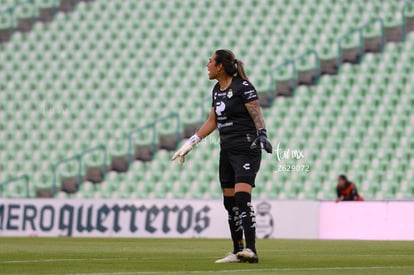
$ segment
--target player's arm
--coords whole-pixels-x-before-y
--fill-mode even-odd
[[[267,152],[271,154],[273,149],[272,150],[272,146],[270,143],[267,138],[267,132],[265,128],[265,124],[262,113],[261,112],[260,104],[258,99],[255,99],[255,100],[245,103],[245,106],[251,117],[254,123],[257,130],[258,136],[254,141],[251,146],[251,149],[255,149],[259,145],[261,149],[265,149],[266,151]]]
[[[344,198],[341,193],[341,191],[339,187],[337,187],[336,190],[337,195],[337,199],[334,201],[338,202],[342,201]]]
[[[185,160],[185,155],[189,153],[196,144],[202,139],[206,137],[211,133],[217,128],[217,124],[215,114],[214,108],[212,108],[208,118],[207,119],[196,133],[186,141],[182,147],[173,155],[172,160],[174,160],[178,158],[179,164],[183,164]]]
[[[245,104],[245,106],[249,113],[254,123],[257,130],[264,129],[265,129],[265,124],[261,111],[259,100],[254,100]]]
[[[206,137],[210,134],[217,128],[216,115],[214,109],[212,107],[209,115],[207,119],[200,128],[197,132],[196,135],[201,139],[205,138]]]

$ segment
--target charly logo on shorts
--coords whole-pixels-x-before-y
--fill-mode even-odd
[[[256,219],[256,234],[257,238],[264,238],[264,239],[272,237],[272,236],[274,229],[274,221],[272,216],[270,212],[271,208],[270,204],[266,202],[260,202],[256,207],[257,212]]]
[[[246,170],[250,170],[250,163],[245,163],[242,167]]]

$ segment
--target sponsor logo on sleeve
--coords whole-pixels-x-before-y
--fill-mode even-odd
[[[250,99],[257,98],[257,94],[256,94],[255,90],[248,90],[250,91],[245,91],[244,94],[246,97],[246,99]]]

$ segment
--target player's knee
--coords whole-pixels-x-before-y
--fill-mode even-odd
[[[225,209],[229,212],[233,212],[234,207],[236,207],[236,203],[235,198],[234,196],[224,196],[223,202],[224,204]]]
[[[235,194],[235,198],[236,204],[239,208],[241,210],[247,209],[250,205],[251,199],[251,194],[246,192],[238,192]]]

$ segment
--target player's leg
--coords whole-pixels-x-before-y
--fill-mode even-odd
[[[225,208],[228,213],[228,221],[232,239],[233,243],[233,253],[236,254],[244,248],[243,237],[243,228],[241,223],[239,209],[236,203],[236,200],[234,194],[234,188],[223,188],[223,199]]]
[[[237,263],[241,261],[237,258],[237,254],[243,250],[243,230],[239,218],[239,211],[235,201],[234,192],[234,188],[223,188],[223,199],[225,207],[228,213],[228,222],[232,240],[233,244],[233,251],[229,253],[224,257],[215,261],[215,263]]]
[[[251,196],[253,188],[255,185],[255,181],[256,175],[260,167],[261,155],[261,151],[255,150],[254,151],[240,152],[236,152],[230,157],[233,168],[235,172],[235,200],[239,209],[240,217],[244,233],[247,248],[237,254],[241,260],[253,263],[259,262],[258,261],[257,253],[255,244],[256,234],[256,219],[254,209],[251,203]]]
[[[243,231],[241,225],[239,221],[239,211],[235,201],[234,192],[234,173],[232,168],[228,160],[226,153],[222,152],[220,154],[219,172],[219,176],[222,189],[223,193],[223,200],[224,206],[228,214],[228,222],[232,240],[233,244],[233,251],[229,253],[223,258],[216,261],[216,263],[228,263],[239,262],[239,261],[236,255],[239,252],[243,250]]]
[[[242,225],[246,242],[246,248],[237,254],[240,260],[248,262],[254,263],[258,262],[258,260],[255,242],[256,236],[256,219],[254,209],[251,203],[251,199],[252,185],[249,183],[239,182],[241,183],[236,183],[235,192],[235,199],[239,209],[240,214],[240,218]]]

